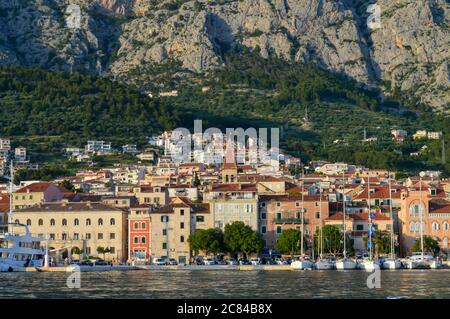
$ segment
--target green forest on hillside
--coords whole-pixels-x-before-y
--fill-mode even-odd
[[[402,145],[391,142],[390,129],[406,129],[410,135],[418,129],[426,129],[444,131],[447,155],[450,159],[450,119],[418,109],[406,111],[402,101],[386,100],[380,103],[379,92],[362,90],[359,85],[348,78],[319,69],[313,65],[289,64],[276,58],[264,59],[256,52],[244,51],[237,54],[231,53],[225,56],[226,66],[195,80],[179,84],[177,97],[151,98],[132,87],[111,81],[105,78],[11,66],[0,68],[0,136],[11,137],[15,145],[20,144],[30,148],[34,161],[50,161],[53,155],[60,156],[63,147],[84,145],[88,139],[102,139],[113,143],[114,148],[131,141],[141,147],[145,145],[147,136],[180,126],[192,128],[194,119],[203,119],[203,130],[212,125],[223,129],[241,127],[280,127],[282,131],[281,147],[289,153],[301,157],[304,161],[319,158],[334,161],[340,160],[372,167],[387,168],[412,173],[420,169],[441,169],[450,175],[450,165],[441,163],[441,141],[413,141],[409,138]],[[420,149],[426,143],[429,150],[418,158],[411,158],[409,154]],[[364,128],[368,137],[378,137],[378,142],[362,143]],[[395,108],[403,110],[401,116],[384,112],[386,108]],[[209,92],[201,92],[204,86],[210,86]],[[346,143],[335,143],[336,139]]]

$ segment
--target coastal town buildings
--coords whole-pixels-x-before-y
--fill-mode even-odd
[[[75,246],[83,252],[83,255],[104,258],[108,260],[126,260],[127,256],[127,212],[121,209],[106,205],[102,203],[86,202],[55,202],[51,203],[47,202],[24,208],[14,210],[12,220],[16,223],[20,223],[28,226],[31,233],[47,237],[50,250],[55,250],[61,253],[62,258],[67,257]],[[109,252],[104,255],[98,248],[108,248]]]

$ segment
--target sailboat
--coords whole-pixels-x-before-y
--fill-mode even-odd
[[[323,258],[323,227],[320,228],[319,236],[319,240],[320,250],[319,257],[315,264],[315,268],[318,270],[329,270],[334,269],[334,264],[331,260]],[[320,212],[320,216],[322,216],[322,190],[320,184],[319,187],[319,200]]]
[[[299,259],[291,263],[291,268],[294,269],[302,270],[307,269],[312,269],[313,265],[313,263],[310,259],[305,257],[304,254],[304,202],[303,185],[303,181],[302,179],[301,188],[302,199],[301,202],[301,255]]]
[[[368,271],[372,271],[376,269],[379,269],[379,264],[374,261],[373,258],[373,239],[374,227],[372,221],[372,217],[370,199],[370,173],[368,176],[368,242],[369,254],[369,258],[363,260],[362,262],[358,263],[357,268]]]
[[[345,172],[343,172],[343,239],[344,237],[343,243],[344,247],[343,248],[343,258],[337,261],[335,265],[336,269],[339,270],[351,270],[356,268],[356,262],[351,259],[347,258],[346,243],[346,221],[345,217],[346,213],[345,200]]]
[[[390,215],[392,223],[391,222],[390,237],[390,255],[388,259],[385,259],[382,265],[382,268],[391,270],[400,269],[402,264],[400,260],[396,258],[395,254],[394,235],[394,219],[392,207],[392,197],[391,182],[390,173],[388,173],[389,175],[389,201]]]
[[[436,269],[440,266],[437,260],[435,260],[433,256],[424,253],[424,243],[423,224],[424,226],[423,219],[424,207],[422,199],[422,178],[420,178],[420,184],[419,188],[420,196],[420,203],[418,207],[420,218],[420,241],[421,245],[420,252],[413,253],[413,256],[408,259],[407,264],[407,269],[428,269],[432,268]]]

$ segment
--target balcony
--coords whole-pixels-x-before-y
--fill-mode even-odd
[[[274,218],[273,221],[276,224],[300,224],[302,223],[302,219],[300,218]],[[304,220],[304,224],[308,224],[308,221],[306,220]]]

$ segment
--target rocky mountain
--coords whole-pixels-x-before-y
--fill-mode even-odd
[[[448,0],[254,0],[178,1],[133,0],[0,0],[0,64],[20,64],[47,68],[93,72],[135,84],[145,89],[168,77],[184,78],[197,74],[203,74],[223,64],[223,55],[229,50],[241,45],[260,50],[262,57],[277,56],[289,61],[312,62],[331,70],[344,73],[366,86],[382,88],[386,94],[402,92],[408,96],[413,96],[438,111],[448,111],[450,107],[450,83],[449,74],[450,52],[449,12],[450,4]]]

